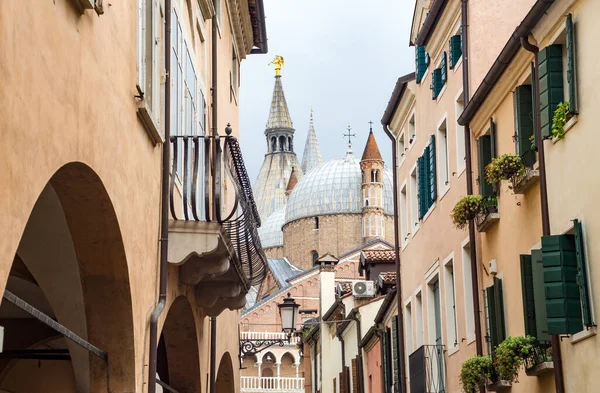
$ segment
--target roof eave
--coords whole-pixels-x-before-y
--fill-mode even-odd
[[[252,24],[257,27],[253,30],[254,37],[253,42],[255,47],[251,49],[250,54],[265,54],[268,52],[268,48],[266,26],[266,20],[264,10],[264,5],[263,0],[256,0],[255,5],[255,13],[250,12],[252,18],[254,19]]]
[[[417,35],[415,41],[415,45],[422,46],[426,45],[440,18],[449,0],[435,0],[435,1],[431,8],[429,13],[426,18],[420,30]]]
[[[382,118],[381,121],[382,125],[386,126],[390,124],[392,118],[402,98],[407,86],[408,82],[409,82],[415,79],[415,73],[413,72],[403,76],[398,79],[395,86]]]

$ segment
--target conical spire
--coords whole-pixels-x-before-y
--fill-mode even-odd
[[[294,167],[292,167],[292,171],[289,178],[286,189],[286,196],[289,196],[294,188],[298,182],[298,179]]]
[[[267,130],[272,129],[278,129],[285,128],[292,129],[293,125],[284,94],[280,75],[275,75],[275,83],[268,121],[266,126]]]
[[[310,122],[309,129],[302,158],[302,169],[303,173],[307,173],[313,168],[321,164],[322,162],[322,158],[316,134],[314,127],[312,110],[311,109]]]
[[[365,148],[362,157],[361,161],[368,160],[378,160],[382,161],[383,160],[373,133],[372,128],[371,128]]]

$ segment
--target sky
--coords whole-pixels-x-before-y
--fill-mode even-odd
[[[240,111],[240,140],[245,163],[252,182],[256,180],[266,149],[264,131],[268,116],[274,83],[274,68],[267,64],[277,55],[284,56],[285,64],[282,70],[282,84],[295,129],[294,150],[301,161],[308,130],[311,107],[313,111],[315,128],[324,161],[343,157],[347,149],[347,138],[342,137],[349,124],[356,135],[352,140],[354,155],[361,156],[369,131],[369,121],[373,121],[373,131],[387,166],[391,166],[391,142],[382,129],[380,121],[398,77],[414,71],[414,50],[408,46],[414,4],[414,0],[264,0],[269,51],[266,55],[249,55],[241,64]]]

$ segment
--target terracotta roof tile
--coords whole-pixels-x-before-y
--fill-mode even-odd
[[[365,250],[363,251],[365,258],[366,262],[395,262],[395,250]]]
[[[385,284],[395,284],[396,280],[396,273],[394,272],[385,272],[379,274],[379,279],[380,283]]]
[[[292,191],[298,182],[298,179],[294,167],[292,167],[292,169],[289,180],[287,185],[286,190],[288,192]]]
[[[369,134],[367,142],[362,156],[362,160],[383,160],[373,133],[371,129]]]

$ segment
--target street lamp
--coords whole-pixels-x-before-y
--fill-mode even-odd
[[[286,343],[289,344],[292,335],[296,329],[296,317],[299,306],[292,297],[290,293],[288,293],[282,304],[277,305],[279,310],[282,327],[282,331],[286,334],[284,339],[240,339],[240,356],[243,357],[247,355],[254,355],[274,345],[284,346]]]

